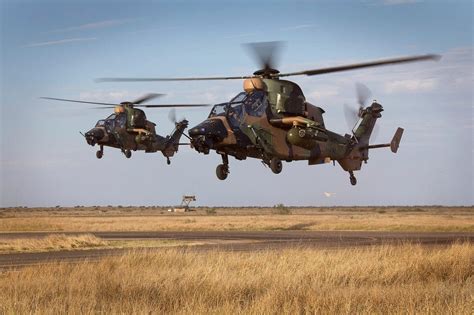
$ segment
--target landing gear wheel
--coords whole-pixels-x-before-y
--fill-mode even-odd
[[[277,158],[272,158],[270,162],[270,167],[273,173],[277,174],[281,173],[283,165],[282,164],[281,160]]]
[[[171,163],[170,159],[169,158],[168,156],[167,159],[167,165],[170,165]]]
[[[103,156],[103,151],[100,150],[96,152],[96,155],[97,159],[101,159]]]
[[[219,164],[216,169],[216,174],[219,180],[225,180],[227,177],[229,173],[229,170],[228,165],[223,164]]]
[[[357,180],[355,176],[354,176],[352,172],[350,172],[350,181],[351,185],[355,186],[357,184]]]
[[[126,158],[131,158],[132,154],[133,153],[129,150],[125,150],[124,154]]]

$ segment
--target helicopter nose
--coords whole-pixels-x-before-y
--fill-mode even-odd
[[[195,137],[206,134],[206,128],[203,127],[199,125],[189,130],[189,132],[188,132],[190,137]]]
[[[211,119],[205,121],[189,130],[189,137],[195,138],[201,136],[205,136],[210,137],[216,139],[224,139],[227,135],[227,131],[222,121],[218,119]]]
[[[105,135],[104,130],[103,130],[99,128],[94,128],[85,133],[85,137],[88,144],[93,146],[94,145],[99,141],[104,138]]]

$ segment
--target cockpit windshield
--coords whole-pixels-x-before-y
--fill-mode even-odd
[[[222,104],[218,104],[213,107],[208,117],[208,118],[218,116],[225,116],[225,114],[228,103],[220,103]]]
[[[248,95],[247,93],[243,92],[240,93],[230,101],[231,104],[235,104],[243,102],[244,100]]]
[[[248,95],[243,102],[244,107],[245,111],[248,115],[258,117],[262,116],[265,111],[267,107],[267,101],[266,94],[262,91],[254,91],[253,93]]]
[[[114,114],[116,113],[112,114],[106,118],[98,121],[96,124],[96,127],[102,127],[106,125],[106,123],[111,123],[109,122],[115,120],[116,114]]]
[[[125,128],[126,120],[126,115],[122,113],[123,114],[118,114],[118,115],[114,113],[109,116],[105,119],[100,120],[96,123],[96,127],[105,127],[108,133],[113,131],[115,127],[121,128]]]
[[[242,109],[244,109],[247,114],[251,116],[260,117],[264,113],[267,106],[267,101],[266,94],[262,91],[255,91],[249,94],[250,93],[241,92],[229,102],[215,105],[211,111],[209,117],[220,116],[226,116],[226,114],[234,114],[235,112],[239,113],[239,117],[243,113]]]

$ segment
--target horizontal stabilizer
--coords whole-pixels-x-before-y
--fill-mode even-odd
[[[404,130],[404,129],[399,127],[395,133],[393,138],[390,144],[391,151],[394,153],[397,153],[399,146]]]

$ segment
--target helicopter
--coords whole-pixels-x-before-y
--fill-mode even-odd
[[[348,172],[351,185],[357,185],[357,180],[353,173],[360,170],[363,162],[367,163],[370,149],[390,147],[392,152],[397,153],[404,129],[397,129],[390,143],[376,144],[369,143],[373,129],[383,110],[382,105],[375,100],[367,107],[368,89],[361,85],[357,87],[359,108],[353,112],[357,121],[351,134],[340,135],[326,128],[323,117],[325,111],[320,107],[312,104],[307,101],[301,88],[296,83],[282,78],[301,75],[311,76],[371,67],[429,60],[438,60],[441,56],[432,54],[394,58],[288,73],[281,73],[275,68],[274,61],[279,42],[259,43],[247,44],[259,61],[261,69],[248,76],[162,78],[103,78],[98,81],[113,82],[187,81],[202,80],[243,80],[243,91],[227,102],[215,105],[206,119],[188,131],[192,148],[200,153],[209,154],[212,149],[222,156],[222,163],[216,167],[216,174],[219,180],[225,180],[230,172],[229,163],[229,155],[240,161],[249,158],[259,159],[276,174],[281,173],[283,166],[282,161],[290,162],[304,159],[310,165],[317,165],[337,161],[344,171]]]
[[[104,146],[120,149],[127,159],[132,157],[132,151],[142,150],[148,153],[152,153],[160,151],[166,158],[168,166],[171,163],[170,158],[178,151],[180,139],[188,125],[188,121],[185,118],[177,123],[174,111],[170,112],[169,118],[175,123],[175,130],[169,135],[164,137],[157,134],[155,130],[156,124],[148,120],[144,111],[136,107],[149,108],[166,108],[189,107],[204,107],[210,105],[204,104],[165,104],[157,105],[141,104],[147,101],[164,95],[165,94],[149,93],[133,101],[126,101],[119,104],[85,101],[46,97],[40,97],[43,99],[59,101],[101,105],[105,106],[97,108],[113,108],[114,112],[106,118],[99,120],[93,128],[84,134],[81,132],[87,143],[92,146],[99,145],[99,149],[96,153],[96,158],[101,159],[104,153]]]

